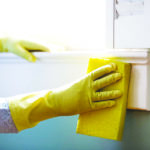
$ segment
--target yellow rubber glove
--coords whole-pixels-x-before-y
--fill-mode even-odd
[[[121,74],[119,73],[111,73],[116,70],[117,66],[115,64],[111,64],[102,67],[88,74],[82,78],[71,84],[57,89],[40,92],[18,97],[12,98],[10,98],[10,100],[9,105],[12,117],[18,130],[20,131],[24,129],[33,127],[34,126],[40,121],[50,118],[56,117],[59,116],[66,116],[79,114],[104,108],[108,107],[112,107],[115,103],[113,99],[117,98],[121,96],[121,91],[117,90],[109,91],[100,91],[100,90],[109,85],[116,82],[121,78]]]
[[[36,57],[29,51],[38,51],[36,50],[45,51],[49,51],[49,49],[42,45],[35,43],[23,40],[17,41],[10,38],[2,38],[4,39],[0,39],[0,52],[10,52],[22,57],[23,58],[31,62],[35,62],[36,61]]]

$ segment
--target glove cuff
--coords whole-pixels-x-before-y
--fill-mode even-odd
[[[53,108],[54,108],[53,103],[49,103],[52,101],[50,99],[49,101],[49,96],[51,93],[51,91],[41,91],[43,92],[32,93],[34,94],[29,94],[22,96],[11,98],[10,97],[9,105],[10,111],[15,124],[18,130],[19,131],[36,126],[40,121],[44,120],[58,116],[54,111]]]
[[[0,52],[8,52],[8,49],[6,47],[7,43],[6,45],[6,40],[7,42],[8,38],[3,38],[1,39],[0,40]]]
[[[2,39],[0,39],[0,52],[3,52]]]

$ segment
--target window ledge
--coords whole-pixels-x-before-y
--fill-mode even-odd
[[[149,54],[149,50],[147,49],[131,49],[133,50],[127,49],[107,49],[109,50],[91,51],[74,51],[56,52],[36,52],[32,53],[37,57],[37,63],[44,62],[51,62],[55,60],[60,61],[77,61],[75,62],[82,61],[87,61],[89,58],[94,57],[99,57],[106,58],[117,57],[117,59],[131,63],[147,63],[149,62],[148,58]],[[28,63],[27,61],[23,59],[18,56],[11,53],[0,53],[0,63],[18,62],[27,63]]]

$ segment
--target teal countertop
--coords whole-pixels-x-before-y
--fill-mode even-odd
[[[37,126],[31,129],[25,130],[17,134],[0,134],[0,150],[56,150],[110,150],[128,150],[137,149],[142,150],[142,149],[146,150],[150,148],[150,112],[138,111],[134,111],[128,110],[127,113],[124,132],[123,140],[121,141],[116,141],[110,140],[94,137],[77,134],[76,133],[76,128],[77,120],[78,116],[66,117],[60,117],[52,119],[42,122]]]

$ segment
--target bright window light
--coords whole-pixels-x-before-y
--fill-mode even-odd
[[[105,20],[106,13],[105,8],[105,0],[2,0],[1,3],[0,16],[1,20],[0,31],[1,36],[6,36],[21,37],[30,37],[47,41],[54,44],[64,45],[71,50],[94,50],[102,48],[105,48],[105,33],[106,29]]]

